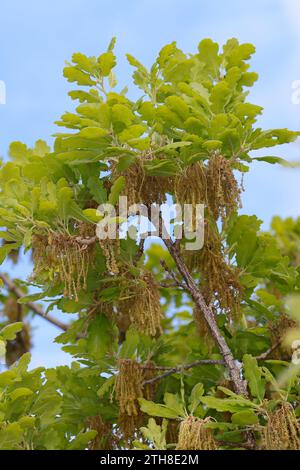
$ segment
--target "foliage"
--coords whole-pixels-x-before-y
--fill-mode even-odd
[[[295,297],[300,286],[300,221],[274,217],[270,233],[263,232],[258,217],[238,214],[242,189],[237,179],[249,170],[253,160],[274,164],[284,162],[281,157],[265,155],[265,149],[294,141],[300,133],[282,129],[263,130],[255,125],[263,109],[247,101],[248,90],[259,77],[248,68],[255,47],[231,39],[221,48],[209,39],[202,39],[195,54],[185,54],[174,42],[162,48],[150,70],[129,54],[127,58],[134,70],[132,79],[142,93],[137,100],[130,99],[126,88],[118,90],[115,69],[114,38],[105,52],[96,58],[76,52],[64,70],[64,77],[79,86],[68,94],[78,104],[73,112],[66,112],[56,124],[65,131],[56,133],[53,149],[39,139],[32,149],[18,141],[10,145],[10,160],[2,165],[0,173],[1,262],[8,257],[17,261],[20,249],[32,255],[33,269],[30,278],[14,281],[17,291],[5,283],[1,298],[3,314],[0,336],[0,352],[12,366],[0,374],[0,449],[171,448],[242,448],[246,446],[265,448],[270,440],[270,423],[288,421],[285,448],[299,448],[299,368],[291,364],[291,334],[298,335],[299,304]],[[126,195],[131,203],[161,203],[171,199],[175,202],[205,205],[205,237],[203,250],[188,253],[184,240],[176,245],[177,255],[162,243],[144,244],[139,237],[100,241],[95,238],[98,205],[107,202],[117,207],[119,195]],[[28,369],[30,358],[30,315],[36,313],[32,304],[41,300],[48,303],[45,318],[50,318],[52,310],[59,309],[65,315],[67,328],[54,340],[75,359],[70,367]],[[187,269],[197,291],[214,318],[215,328],[228,346],[247,386],[245,393],[239,393],[222,349],[195,300],[178,265],[178,257]],[[68,320],[68,314],[76,314],[76,320]]]

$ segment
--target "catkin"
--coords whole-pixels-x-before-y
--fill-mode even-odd
[[[181,422],[179,430],[178,442],[175,450],[216,450],[217,446],[213,436],[212,430],[205,426],[210,422],[210,417],[203,420],[192,416],[190,416]]]
[[[221,218],[223,219],[237,210],[240,205],[240,195],[241,191],[235,178],[230,163],[230,161],[221,155],[215,155],[210,158],[208,162],[206,174],[208,198],[208,205],[210,213],[212,213],[215,219]]]
[[[239,274],[237,268],[228,264],[225,259],[220,236],[217,230],[214,226],[207,224],[204,239],[204,245],[202,249],[198,251],[184,252],[184,258],[188,267],[192,271],[197,271],[201,273],[202,282],[201,283],[201,291],[207,303],[210,303],[216,300],[220,308],[232,316],[237,316],[239,312],[240,301],[242,292],[242,287],[239,281]]]
[[[92,260],[91,254],[93,249],[91,246],[86,247],[81,245],[75,238],[63,233],[57,232],[53,232],[47,235],[34,235],[32,240],[34,269],[33,277],[34,279],[44,275],[50,271],[52,277],[58,279],[64,286],[64,294],[65,296],[78,301],[78,292],[87,288],[87,277],[90,264]]]
[[[300,423],[296,416],[293,408],[291,404],[285,402],[281,404],[279,409],[272,413],[269,417],[267,425],[263,431],[263,447],[267,450],[300,450]]]
[[[103,421],[102,416],[95,416],[87,419],[87,427],[97,431],[97,435],[89,444],[89,450],[109,450],[114,449],[116,437],[113,432],[113,428],[112,423],[107,422]]]
[[[184,169],[180,175],[176,177],[175,181],[174,190],[176,201],[181,205],[183,210],[184,204],[190,204],[194,208],[196,208],[197,204],[207,204],[208,198],[208,193],[205,166],[201,163],[196,163],[188,166]],[[193,218],[193,224],[192,228],[194,231],[196,227],[194,217]]]
[[[140,279],[134,279],[129,288],[129,298],[119,302],[119,323],[126,324],[126,318],[127,320],[127,324],[131,324],[138,330],[151,336],[155,336],[162,331],[161,327],[162,311],[160,301],[160,296],[158,287],[151,273],[147,272],[142,275]]]
[[[143,370],[141,364],[134,360],[124,359],[120,359],[118,362],[118,373],[116,378],[115,389],[116,399],[119,405],[119,410],[118,425],[121,432],[125,439],[129,442],[133,437],[135,432],[143,423],[143,414],[139,408],[138,399],[139,398],[143,397]]]
[[[134,204],[144,204],[148,206],[155,203],[160,204],[164,203],[166,199],[166,195],[168,192],[172,192],[174,183],[173,178],[152,176],[146,173],[144,166],[144,162],[151,160],[151,155],[143,154],[140,158],[122,173],[117,172],[113,167],[112,173],[114,179],[121,175],[125,177],[126,184],[122,195],[127,196],[127,201],[128,207]]]

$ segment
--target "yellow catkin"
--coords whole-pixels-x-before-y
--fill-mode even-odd
[[[194,209],[197,204],[207,204],[208,197],[207,194],[207,186],[205,166],[201,163],[198,162],[193,164],[186,167],[179,176],[176,177],[174,186],[174,190],[176,202],[180,204],[183,209],[184,204],[190,204]],[[195,230],[196,226],[195,222],[195,214],[193,214],[193,221],[192,230]]]
[[[222,219],[236,211],[240,204],[240,195],[241,191],[235,178],[231,166],[230,161],[221,155],[215,155],[209,158],[206,174],[208,199],[208,206],[215,219],[222,218]]]
[[[150,361],[145,362],[142,367],[143,373],[143,382],[146,381],[153,379],[156,375],[157,374],[154,363]],[[154,382],[149,384],[145,384],[143,387],[143,397],[147,400],[153,401],[154,399],[157,386],[157,382]]]
[[[158,287],[151,273],[147,272],[142,275],[140,279],[134,279],[129,288],[129,298],[119,303],[119,318],[118,323],[127,324],[129,327],[129,324],[133,325],[136,329],[151,336],[155,336],[162,331],[161,327],[162,311],[160,301],[160,296]]]
[[[116,398],[119,404],[120,414],[125,414],[129,416],[135,416],[139,414],[138,398],[143,397],[143,374],[141,366],[137,361],[126,359],[120,359],[118,362],[118,375],[117,373],[115,388]]]
[[[300,423],[296,416],[293,408],[291,404],[284,402],[276,411],[270,414],[267,425],[263,431],[263,448],[267,450],[300,450]]]
[[[228,264],[225,259],[220,236],[216,228],[207,223],[204,235],[204,245],[202,249],[197,251],[184,252],[184,258],[188,267],[192,271],[196,270],[201,273],[202,277],[201,290],[207,303],[217,301],[220,308],[229,313],[232,317],[238,315],[242,290],[242,287],[238,280],[239,274],[237,268]]]
[[[93,258],[92,256],[93,246],[82,246],[76,239],[76,237],[71,237],[67,234],[56,232],[58,233],[51,233],[47,236],[45,235],[34,235],[32,243],[33,250],[34,272],[33,277],[38,278],[41,276],[49,275],[49,270],[53,277],[64,284],[64,296],[74,299],[78,302],[78,291],[87,289],[87,277],[90,264]]]
[[[89,444],[89,450],[111,450],[115,448],[115,443],[116,437],[113,431],[113,427],[111,423],[103,421],[102,416],[97,416],[87,419],[87,428],[97,431],[97,435]]]
[[[190,416],[181,422],[179,430],[178,442],[175,450],[216,450],[217,446],[213,436],[212,430],[205,426],[210,422],[210,417],[203,420],[192,416]]]
[[[215,342],[211,334],[211,332],[208,326],[203,314],[199,309],[195,307],[193,310],[193,318],[195,322],[197,330],[200,336],[204,341],[207,347],[209,352],[211,353],[213,347],[215,343]]]
[[[133,164],[123,172],[120,173],[113,168],[112,171],[114,179],[121,175],[124,176],[126,183],[122,195],[127,196],[127,201],[128,207],[133,204],[144,204],[148,206],[153,203],[162,204],[166,199],[166,193],[172,192],[174,183],[172,178],[168,177],[162,177],[152,176],[146,173],[143,163],[151,161],[152,156],[145,153]]]
[[[108,239],[108,238],[103,240],[99,240],[99,243],[103,253],[105,259],[107,270],[107,271],[112,274],[117,275],[121,272],[120,271],[118,260],[120,253],[120,240],[118,239]]]
[[[116,399],[119,405],[119,410],[118,425],[123,437],[130,443],[139,429],[145,423],[145,415],[140,409],[138,399],[143,397],[148,400],[153,400],[156,388],[156,383],[144,384],[144,382],[153,378],[157,373],[154,362],[148,361],[142,364],[134,360],[124,359],[118,360],[118,373],[116,377],[115,389]]]
[[[139,407],[138,398],[143,397],[143,380],[144,382],[143,370],[141,364],[134,360],[124,359],[120,359],[118,362],[118,373],[116,378],[115,389],[116,398],[119,405],[119,411],[118,424],[121,432],[125,439],[128,440],[132,439],[136,430],[143,424],[143,415]]]

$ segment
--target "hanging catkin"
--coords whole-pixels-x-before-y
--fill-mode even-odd
[[[89,450],[109,450],[114,449],[116,442],[115,444],[116,437],[113,432],[113,428],[112,424],[103,420],[101,416],[95,416],[87,419],[87,428],[92,429],[97,431],[97,435],[89,444]]]
[[[144,163],[151,160],[151,154],[144,153],[128,168],[124,171],[120,173],[113,166],[112,170],[113,178],[116,178],[121,175],[124,176],[126,183],[122,195],[127,197],[127,201],[128,207],[134,204],[144,204],[148,206],[155,203],[160,204],[164,203],[166,199],[166,193],[172,192],[174,184],[173,178],[167,177],[159,177],[150,175],[145,171]]]
[[[151,336],[155,336],[162,332],[161,327],[162,311],[160,301],[160,296],[158,286],[150,272],[146,272],[138,279],[134,278],[129,287],[129,298],[120,302],[119,305],[119,317],[118,322],[124,324],[131,324],[138,330]]]
[[[240,195],[241,191],[235,178],[230,163],[230,161],[221,155],[215,155],[209,158],[207,167],[206,178],[207,183],[208,205],[210,213],[217,219],[220,217],[223,219],[237,210],[240,204]]]
[[[82,246],[76,239],[76,237],[71,237],[67,234],[58,232],[53,232],[46,235],[34,235],[32,241],[34,268],[33,278],[37,278],[44,275],[50,271],[52,276],[64,285],[64,294],[66,297],[73,298],[78,302],[78,292],[87,288],[87,277],[90,264],[92,261],[92,256],[93,246]]]
[[[176,201],[181,205],[183,210],[184,204],[190,204],[194,209],[197,204],[207,204],[208,197],[207,194],[207,187],[206,172],[204,164],[198,162],[184,168],[181,174],[176,177],[174,190]],[[195,230],[195,226],[193,223],[193,230]]]
[[[201,291],[207,303],[217,301],[220,308],[230,314],[231,317],[238,315],[241,295],[242,291],[242,287],[239,281],[239,274],[237,268],[228,264],[224,258],[224,254],[221,239],[217,229],[214,224],[207,223],[204,236],[204,244],[202,249],[197,251],[188,251],[184,252],[184,258],[187,265],[191,271],[197,271],[201,273]]]
[[[210,417],[203,420],[192,416],[190,416],[181,422],[179,430],[178,442],[175,450],[216,450],[217,446],[213,436],[212,430],[205,426],[210,422]]]
[[[276,411],[270,414],[267,425],[263,431],[263,447],[267,450],[300,450],[300,423],[296,416],[293,408],[291,404],[284,402]]]

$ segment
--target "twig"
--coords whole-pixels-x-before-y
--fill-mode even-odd
[[[225,366],[226,364],[224,360],[219,360],[201,359],[188,364],[184,364],[179,366],[173,367],[155,365],[154,369],[160,371],[164,371],[166,372],[144,382],[144,385],[152,383],[163,379],[171,375],[182,371],[183,370],[187,370],[200,365],[221,365]],[[281,341],[279,341],[263,353],[254,358],[258,360],[262,360],[268,357],[279,345]],[[142,365],[142,367],[146,369],[149,368],[153,369],[153,366]]]
[[[263,353],[256,357],[257,360],[263,360],[267,358],[273,351],[279,347],[281,343],[281,339],[279,340],[267,350]]]
[[[187,370],[200,365],[225,365],[225,361],[221,360],[215,360],[205,359],[203,360],[199,360],[195,361],[192,363],[175,367],[173,368],[155,367],[155,369],[160,370],[166,370],[166,372],[160,375],[145,381],[144,381],[143,385],[145,385],[150,384],[163,379],[171,375],[182,371],[183,370]]]
[[[165,282],[163,281],[159,283],[159,287],[166,288],[183,288],[183,286],[182,285],[178,285],[178,283],[176,282]],[[168,281],[167,279],[166,281]]]
[[[68,325],[46,314],[42,308],[38,305],[32,302],[27,302],[23,305],[25,305],[32,311],[37,315],[64,331],[68,331],[69,327]],[[0,278],[3,282],[6,287],[19,298],[23,297],[25,294],[15,283],[4,274],[0,272]]]
[[[172,271],[167,265],[165,261],[164,260],[160,260],[160,263],[161,265],[169,275],[171,279],[173,279],[174,282],[177,287],[185,288],[185,287],[182,282],[179,281],[176,276]]]

